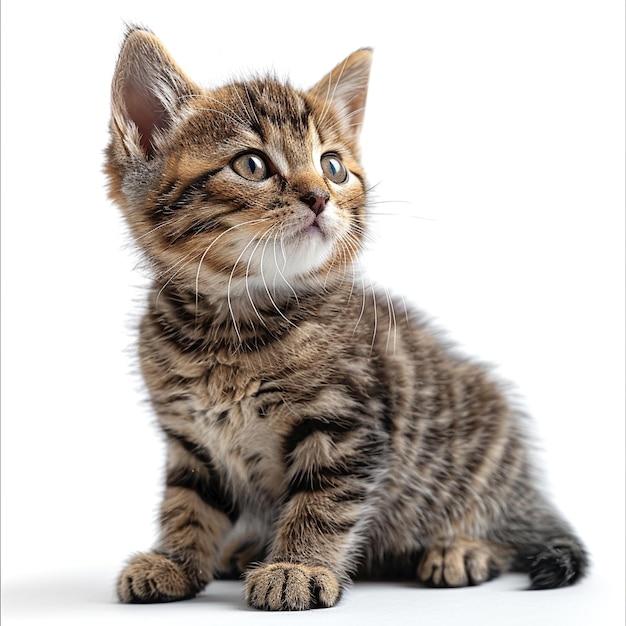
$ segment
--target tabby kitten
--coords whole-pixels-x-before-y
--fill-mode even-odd
[[[352,54],[307,92],[269,78],[235,82],[215,90],[203,90],[184,75],[155,36],[142,28],[128,31],[113,78],[111,136],[106,165],[111,191],[153,273],[153,284],[140,329],[139,355],[143,374],[167,444],[166,484],[160,516],[160,539],[152,552],[133,556],[119,577],[117,589],[122,602],[162,602],[191,598],[217,576],[245,573],[246,602],[259,609],[294,610],[334,606],[352,576],[405,576],[435,587],[474,586],[510,569],[528,571],[534,590],[570,585],[584,574],[588,559],[579,540],[538,489],[528,455],[523,419],[484,368],[456,355],[438,341],[417,314],[390,300],[358,274],[356,261],[365,236],[368,190],[359,160],[359,143],[372,51],[364,49]]]

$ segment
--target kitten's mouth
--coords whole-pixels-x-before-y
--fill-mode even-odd
[[[321,236],[325,239],[329,237],[330,233],[326,224],[318,216],[311,214],[311,216],[307,218],[298,233],[305,236]]]
[[[278,271],[283,278],[307,275],[323,266],[331,255],[335,245],[335,236],[332,217],[327,215],[323,220],[311,213],[311,215],[301,215],[298,221],[289,225],[288,229],[283,230],[285,236],[281,238],[281,248],[284,261]]]

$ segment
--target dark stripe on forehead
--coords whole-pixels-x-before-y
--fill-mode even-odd
[[[244,84],[239,85],[235,85],[235,89],[240,90],[239,96],[241,97],[241,91],[246,98],[243,102],[242,106],[246,107],[248,102],[251,109],[246,116],[250,123],[250,127],[253,132],[258,135],[261,140],[265,143],[267,139],[260,121],[262,114],[260,113],[259,96],[256,89],[251,88]]]
[[[302,134],[306,134],[309,126],[309,120],[311,113],[308,103],[294,91],[281,85],[271,82],[265,83],[261,82],[252,84],[247,90],[247,96],[256,115],[252,115],[251,126],[253,131],[257,133],[264,142],[267,138],[263,126],[258,120],[265,120],[269,123],[280,128],[290,126]]]

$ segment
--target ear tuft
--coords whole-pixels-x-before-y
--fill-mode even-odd
[[[146,29],[131,27],[128,31],[117,62],[112,85],[112,113],[113,129],[119,133],[127,151],[146,158],[154,157],[158,149],[158,138],[173,125],[176,114],[185,98],[200,92],[198,88],[180,69],[155,35]]]
[[[356,139],[359,134],[363,123],[373,51],[371,48],[363,48],[350,55],[312,88],[308,93],[323,101],[332,101],[345,121],[348,128]]]

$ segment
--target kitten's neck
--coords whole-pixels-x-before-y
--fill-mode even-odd
[[[165,287],[155,283],[150,299],[150,315],[169,332],[175,332],[179,338],[191,346],[233,351],[256,350],[289,332],[304,320],[314,316],[321,306],[340,285],[332,285],[330,290],[312,290],[308,292],[270,295],[266,292],[240,294],[229,297],[213,297],[169,283]]]

